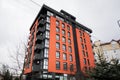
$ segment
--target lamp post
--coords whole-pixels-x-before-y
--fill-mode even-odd
[[[117,21],[119,28],[120,26],[120,20]]]

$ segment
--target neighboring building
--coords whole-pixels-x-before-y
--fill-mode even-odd
[[[97,60],[97,54],[102,54],[104,57],[104,59],[105,57],[107,61],[109,61],[113,59],[119,59],[120,61],[120,40],[113,40],[109,42],[103,43],[101,43],[100,39],[99,41],[95,41],[93,45],[93,50],[95,54],[95,58],[97,62],[98,58]]]
[[[45,5],[43,5],[41,9],[33,23],[30,29],[30,33],[28,45],[28,51],[26,55],[25,60],[24,74],[27,75],[26,80],[34,80],[39,79],[44,80],[75,80],[75,76],[77,79],[78,80],[82,80],[79,78],[84,77],[85,79],[86,75],[84,74],[84,70],[89,70],[90,68],[95,66],[94,61],[94,57],[91,44],[90,33],[93,31],[77,22],[75,17],[68,13],[63,10],[62,10],[59,12]]]

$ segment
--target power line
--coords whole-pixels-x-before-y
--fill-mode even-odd
[[[36,2],[32,0],[30,0],[30,1],[38,6],[43,7],[41,5]]]

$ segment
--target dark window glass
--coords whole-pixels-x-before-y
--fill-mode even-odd
[[[56,69],[59,70],[60,68],[60,62],[58,60],[56,63]]]
[[[67,70],[67,63],[63,63],[63,69],[66,70]]]
[[[67,24],[67,29],[70,30],[70,26],[68,25]]]
[[[88,57],[88,52],[86,52],[86,56]]]
[[[82,52],[85,57],[85,51],[83,50]]]
[[[84,58],[84,64],[86,64],[86,58]]]
[[[88,61],[88,65],[90,65],[89,59],[86,61]]]
[[[82,44],[82,49],[84,49],[84,44]]]
[[[74,69],[74,68],[73,64],[70,64],[70,71],[73,71]]]

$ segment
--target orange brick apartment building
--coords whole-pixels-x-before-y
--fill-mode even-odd
[[[77,22],[76,23],[76,18],[70,14],[62,10],[59,12],[45,5],[43,5],[40,11],[34,21],[30,29],[30,33],[28,45],[28,52],[26,53],[25,62],[24,73],[26,76],[26,80],[81,80],[83,76],[85,80],[85,76],[84,71],[87,70],[88,70],[95,65],[94,62],[94,58],[92,50],[91,40],[90,38],[90,34],[92,31],[92,30],[84,26]]]

